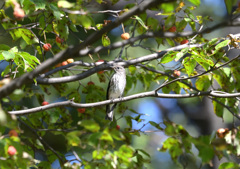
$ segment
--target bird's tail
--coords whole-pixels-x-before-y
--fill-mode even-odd
[[[106,110],[106,114],[105,119],[108,120],[113,121],[114,113],[114,108],[115,108],[117,104],[115,103],[113,106],[109,105],[107,106]]]

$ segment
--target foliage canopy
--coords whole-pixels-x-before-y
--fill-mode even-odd
[[[157,151],[168,152],[174,162],[187,168],[186,162],[181,162],[180,158],[188,155],[201,160],[199,167],[206,165],[212,165],[212,161],[215,155],[220,159],[226,158],[227,162],[220,164],[219,168],[239,168],[239,164],[230,157],[239,157],[240,149],[239,143],[240,137],[239,127],[235,125],[239,118],[240,74],[239,55],[233,56],[228,54],[234,50],[239,51],[239,34],[229,34],[225,37],[206,38],[209,33],[222,27],[239,26],[238,22],[240,7],[235,1],[225,1],[226,9],[230,17],[217,24],[213,22],[216,18],[195,14],[201,4],[201,0],[151,0],[131,3],[127,1],[108,0],[107,2],[103,0],[68,0],[53,1],[37,0],[6,0],[2,5],[0,12],[1,28],[3,32],[0,47],[0,66],[1,70],[0,95],[0,168],[49,168],[57,160],[62,168],[142,168],[151,162],[151,156],[146,150],[137,148],[131,145],[134,136],[142,137],[144,126],[150,125],[168,136]],[[213,112],[222,119],[226,110],[233,119],[233,128],[215,131],[210,135],[191,136],[183,126],[166,119],[161,123],[145,120],[145,115],[138,112],[127,103],[134,99],[144,99],[148,97],[169,98],[188,98],[197,97],[201,99],[206,98],[212,100]],[[128,70],[125,97],[112,100],[105,100],[106,87],[110,74],[111,66],[114,62],[123,66]],[[112,103],[120,103],[116,109],[116,119],[113,123],[105,120],[105,105]],[[133,129],[133,123],[145,122],[140,129]],[[144,86],[136,95],[132,91],[140,85]],[[193,153],[193,148],[197,149],[198,155]],[[118,126],[119,121],[126,126]],[[10,146],[14,146],[16,150],[12,149],[8,150]],[[111,8],[120,5],[119,9]],[[72,159],[67,158],[70,152]]]

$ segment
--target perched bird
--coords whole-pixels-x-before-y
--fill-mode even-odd
[[[113,99],[122,97],[126,84],[126,75],[124,67],[117,65],[112,66],[115,72],[111,77],[108,85],[106,99],[109,100],[113,100]],[[117,103],[113,104],[111,104],[106,106],[106,115],[105,119],[109,119],[107,120],[113,121],[114,109],[116,107]]]

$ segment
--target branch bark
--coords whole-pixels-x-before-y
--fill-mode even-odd
[[[80,50],[92,44],[101,38],[104,33],[108,32],[119,25],[120,24],[125,21],[132,16],[140,13],[145,12],[145,10],[158,4],[166,2],[170,2],[167,0],[160,1],[156,0],[147,0],[149,1],[145,1],[139,5],[134,7],[130,10],[122,15],[113,22],[109,24],[102,29],[98,31],[91,34],[84,42],[80,44],[75,46],[71,46],[67,49],[62,51],[57,54],[52,58],[50,58],[37,67],[36,69],[31,72],[27,73],[23,75],[19,78],[12,80],[9,84],[4,86],[0,88],[0,99],[7,96],[12,93],[15,89],[20,88],[21,86],[30,82],[41,73],[45,70],[50,67],[52,67],[58,63],[59,63],[68,58],[72,58],[78,55]]]
[[[10,111],[7,113],[14,115],[23,115],[30,114],[46,110],[57,107],[62,107],[66,106],[80,108],[84,108],[102,106],[109,104],[116,103],[125,102],[131,100],[148,97],[168,98],[187,98],[203,96],[207,96],[223,98],[230,98],[239,97],[240,93],[229,93],[217,91],[204,91],[186,94],[168,94],[158,93],[154,91],[148,91],[150,92],[145,92],[128,96],[122,98],[118,98],[113,100],[108,100],[92,103],[76,103],[72,100],[54,103],[47,105],[33,108],[24,110],[14,111]]]

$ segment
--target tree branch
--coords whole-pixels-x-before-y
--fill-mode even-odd
[[[75,46],[71,46],[67,49],[60,52],[53,57],[48,59],[40,65],[34,70],[32,72],[26,73],[19,78],[13,80],[8,84],[0,88],[0,99],[7,96],[12,93],[15,89],[20,88],[21,86],[30,82],[41,73],[48,68],[53,66],[67,59],[68,58],[72,58],[78,55],[79,51],[92,44],[101,38],[104,33],[108,32],[132,16],[140,13],[145,12],[145,10],[158,4],[166,2],[170,2],[168,0],[164,0],[160,1],[156,0],[148,0],[134,7],[130,10],[122,15],[114,21],[108,24],[102,29],[98,31],[93,33],[83,42],[82,43]]]
[[[240,95],[240,93],[223,93],[220,91],[203,91],[194,93],[184,94],[169,94],[157,93],[154,91],[148,91],[150,92],[145,92],[128,96],[122,98],[118,98],[113,100],[108,100],[92,103],[86,103],[84,104],[80,103],[76,103],[72,100],[54,103],[47,105],[33,108],[24,110],[14,111],[10,111],[7,113],[17,115],[23,115],[30,114],[46,110],[56,107],[62,107],[66,106],[80,108],[85,108],[92,107],[103,106],[108,104],[124,102],[135,99],[143,98],[148,97],[168,98],[187,98],[203,96],[209,96],[223,98],[228,98],[239,97]]]
[[[45,78],[39,77],[37,78],[37,82],[40,84],[53,84],[70,82],[80,80],[90,76],[93,74],[103,70],[108,70],[112,69],[110,66],[115,63],[117,62],[113,61],[108,61],[110,62],[105,62],[105,63],[98,66],[92,68],[85,72],[82,72],[82,73],[70,76],[54,78]],[[157,59],[161,58],[163,55],[169,51],[178,50],[180,50],[187,47],[200,47],[204,45],[204,44],[191,45],[183,44],[185,45],[174,46],[176,47],[169,48],[158,53],[156,53],[144,56],[126,61],[118,62],[118,64],[122,66],[127,67],[131,65],[135,65],[139,63],[140,63]]]
[[[58,154],[44,139],[39,135],[38,134],[35,129],[34,129],[27,124],[19,118],[18,117],[18,121],[27,127],[30,131],[34,133],[35,136],[36,134],[36,136],[43,145],[55,154],[61,163],[64,163],[65,159]]]

